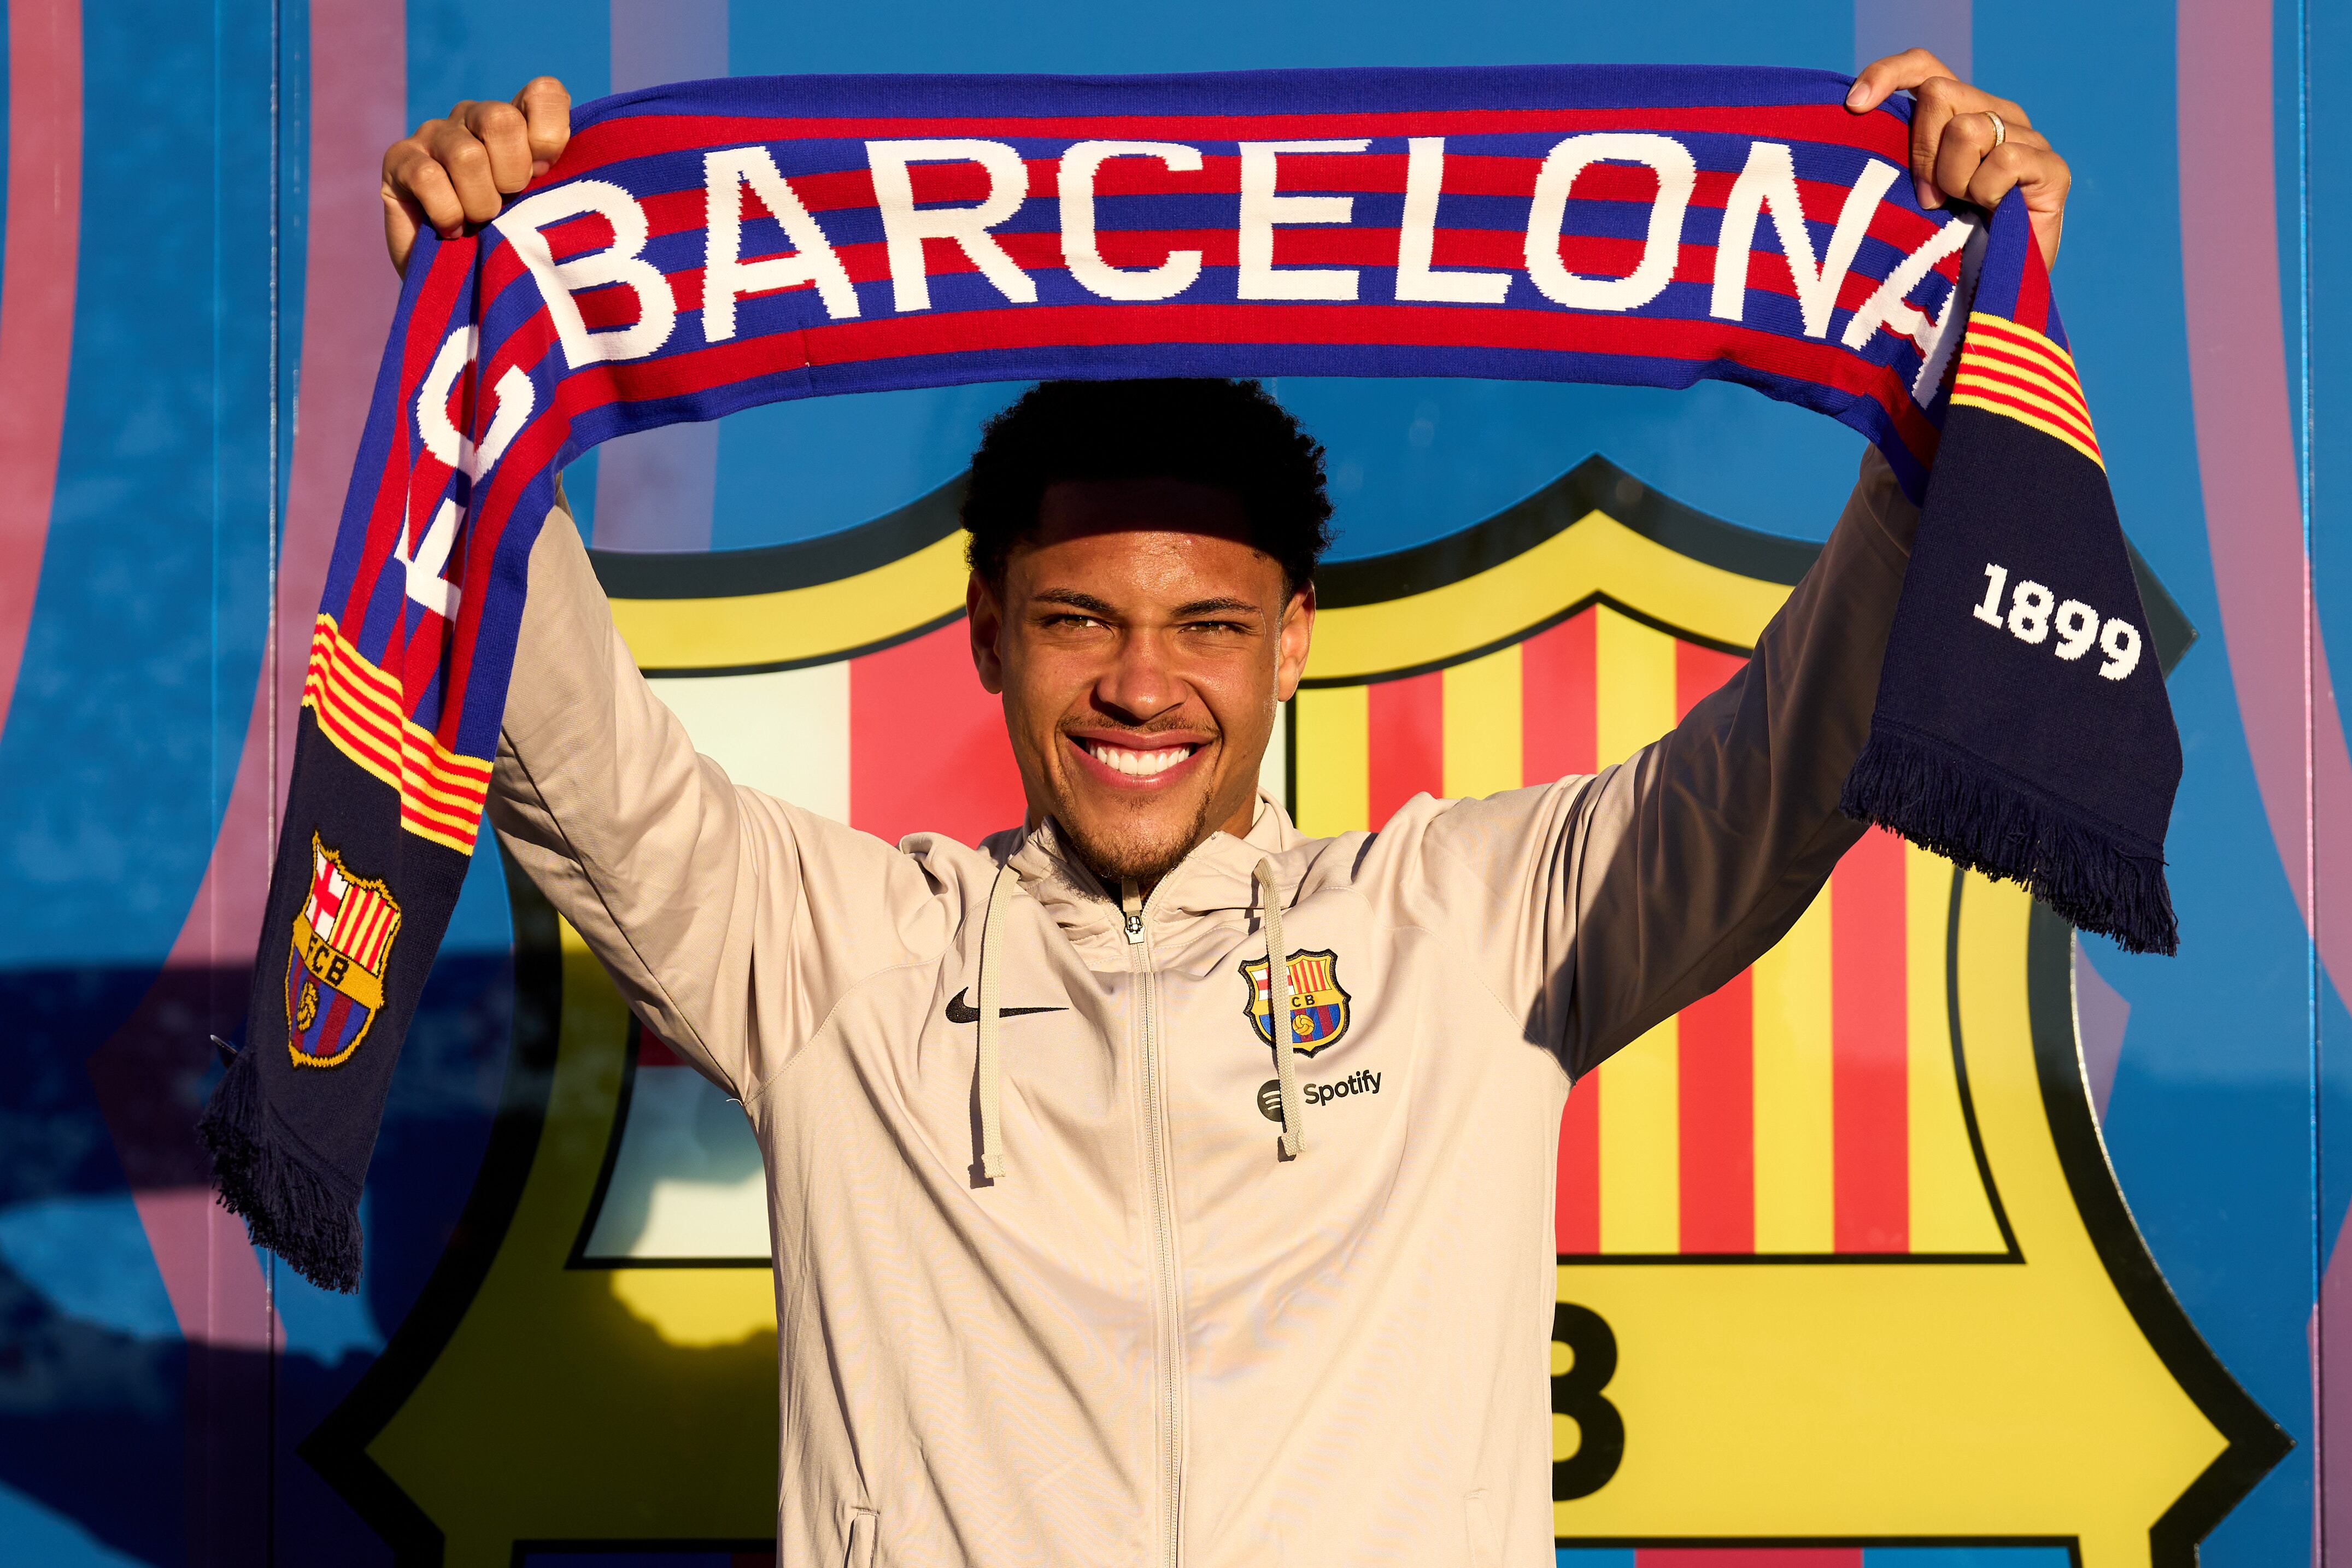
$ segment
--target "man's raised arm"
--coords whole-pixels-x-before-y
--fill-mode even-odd
[[[1430,896],[1429,922],[1457,940],[1496,998],[1526,1021],[1526,1038],[1555,1051],[1572,1076],[1580,1076],[1666,1017],[1719,987],[1780,939],[1810,903],[1863,828],[1837,810],[1841,789],[1866,737],[1885,648],[1918,517],[1874,451],[1822,555],[1762,633],[1750,662],[1663,737],[1597,775],[1407,813],[1391,826],[1399,872]]]
[[[1875,451],[1864,456],[1862,479],[1822,555],[1764,632],[1748,664],[1664,737],[1595,778],[1457,804],[1427,820],[1419,870],[1497,997],[1527,1016],[1528,1038],[1553,1049],[1578,1077],[1675,1011],[1718,988],[1769,947],[1799,917],[1864,829],[1837,810],[1841,790],[1867,737],[1884,656],[1918,516]],[[1864,113],[1898,89],[1914,92],[1912,172],[1928,205],[1957,198],[1989,207],[2021,189],[2046,259],[2054,259],[2069,182],[2068,169],[2016,104],[1956,81],[1935,57],[1916,49],[1866,68],[1846,106]]]
[[[1748,664],[1663,737],[1602,775],[1570,807],[1546,898],[1557,961],[1544,974],[1545,1007],[1570,1073],[1580,1075],[1670,1015],[1718,988],[1776,943],[1809,905],[1864,826],[1838,810],[1840,791],[1867,737],[1880,669],[1918,517],[1874,450],[1864,457],[1863,476],[1822,554],[1762,634]]]
[[[504,847],[596,954],[649,1026],[741,1099],[751,1098],[857,979],[908,958],[900,918],[929,902],[928,886],[914,862],[883,841],[731,782],[718,763],[697,753],[685,729],[636,670],[569,515],[551,512],[530,557],[530,581],[488,809]]]
[[[910,861],[879,841],[731,783],[717,763],[697,754],[689,737],[641,675],[617,630],[572,519],[559,499],[536,541],[488,810],[504,847],[597,955],[648,1025],[740,1098],[750,1100],[857,978],[904,958],[896,912],[925,904],[929,890]],[[540,78],[509,103],[462,103],[387,151],[383,166],[387,243],[396,267],[403,266],[422,223],[448,234],[495,216],[502,201],[559,157],[568,139],[569,94],[552,78]]]

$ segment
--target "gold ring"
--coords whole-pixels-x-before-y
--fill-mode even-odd
[[[1989,110],[1982,111],[1991,122],[1995,134],[1994,150],[1998,150],[2006,141],[2006,127],[2002,118],[1996,112]]]

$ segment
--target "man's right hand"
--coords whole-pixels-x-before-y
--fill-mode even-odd
[[[468,225],[478,225],[498,215],[505,197],[519,191],[559,158],[569,140],[571,95],[553,77],[541,77],[527,84],[510,102],[460,101],[443,119],[428,120],[388,149],[383,159],[382,193],[387,246],[395,269],[404,272],[420,226],[428,225],[446,239],[458,236]]]

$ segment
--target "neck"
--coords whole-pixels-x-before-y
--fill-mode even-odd
[[[1077,841],[1057,823],[1057,831],[1066,851],[1083,864],[1115,902],[1122,898],[1126,888],[1133,885],[1141,898],[1148,899],[1160,883],[1214,833],[1222,831],[1238,839],[1245,837],[1255,823],[1258,804],[1254,794],[1246,808],[1229,816],[1224,821],[1203,829],[1164,868],[1145,873],[1123,873],[1105,867],[1087,855]],[[1032,809],[1031,824],[1033,831],[1051,814]]]

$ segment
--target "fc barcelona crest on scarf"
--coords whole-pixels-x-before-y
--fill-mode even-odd
[[[383,882],[358,878],[348,873],[339,853],[312,834],[310,888],[294,922],[285,991],[291,1057],[296,1066],[333,1067],[348,1060],[364,1038],[384,999],[384,978],[403,915]]]
[[[1287,958],[1293,1002],[1289,1030],[1294,1047],[1299,1053],[1312,1056],[1344,1035],[1349,1020],[1349,994],[1338,983],[1336,954],[1332,950],[1294,951]],[[1270,1046],[1275,1043],[1267,960],[1245,960],[1239,967],[1250,988],[1247,1015],[1259,1038]]]

